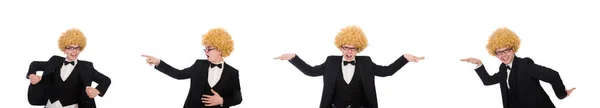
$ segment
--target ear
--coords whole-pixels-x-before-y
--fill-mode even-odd
[[[215,50],[219,55],[222,54],[222,53],[217,47]]]
[[[222,52],[218,49],[213,50],[218,54],[216,55],[218,55],[222,56]]]

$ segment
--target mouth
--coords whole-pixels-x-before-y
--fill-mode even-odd
[[[507,61],[509,61],[509,58],[508,57],[505,57],[501,59],[506,62]]]

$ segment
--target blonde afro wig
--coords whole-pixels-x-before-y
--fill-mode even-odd
[[[230,55],[234,48],[234,43],[229,33],[222,28],[214,28],[210,30],[205,34],[203,35],[202,40],[202,44],[205,46],[211,46],[216,47],[216,49],[220,51],[222,57],[227,57]]]
[[[68,45],[78,45],[81,49],[81,51],[83,51],[86,45],[86,38],[82,32],[79,29],[73,28],[63,32],[58,41],[58,46],[61,51],[64,51]]]
[[[495,56],[496,56],[496,50],[500,48],[506,48],[504,47],[512,48],[512,51],[517,52],[520,46],[520,40],[518,36],[512,31],[507,28],[500,28],[495,31],[492,34],[489,38],[488,43],[486,46],[487,49],[489,54]]]
[[[354,46],[358,48],[357,52],[361,52],[362,51],[367,47],[368,43],[368,41],[364,33],[360,27],[356,26],[352,25],[354,26],[348,26],[342,29],[341,30],[337,35],[334,42],[337,47],[340,48],[344,45],[350,45]]]

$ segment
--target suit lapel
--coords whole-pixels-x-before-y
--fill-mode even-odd
[[[203,84],[205,84],[209,86],[208,83],[208,78],[209,66],[208,61],[204,61],[203,63],[202,61],[200,65],[199,63],[200,68],[199,69],[201,70],[197,70],[202,74],[199,74],[200,79],[201,77],[200,82]]]
[[[361,58],[357,56],[355,58],[356,62],[354,75],[355,74],[360,74],[360,77],[362,81],[363,81],[367,80],[365,78],[368,76],[373,76],[371,75],[364,75],[366,72],[370,72],[367,70],[363,70],[367,68],[362,67],[367,65],[362,63],[366,62]],[[364,71],[365,73],[363,73]]]
[[[79,60],[77,61],[78,63],[74,68],[71,73],[75,72],[79,72],[79,74],[84,85],[87,86],[91,86],[91,81],[92,83],[93,78],[91,77],[92,73],[89,73],[91,72],[86,70],[90,67],[86,67],[88,66],[83,62]],[[71,77],[71,75],[67,78],[67,79]]]
[[[335,63],[333,63],[333,65],[334,69],[335,69],[333,73],[332,73],[334,77],[335,78],[338,78],[339,75],[343,75],[339,73],[342,73],[342,64],[343,56],[340,56],[336,58]],[[335,79],[334,79],[334,80],[335,83]]]
[[[506,64],[502,63],[501,64],[501,65],[499,69],[500,74],[502,75],[502,79],[500,83],[500,84],[505,86],[509,86],[509,84],[507,82],[509,78],[508,72],[507,71]]]

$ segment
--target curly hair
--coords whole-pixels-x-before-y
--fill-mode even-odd
[[[503,28],[499,28],[495,31],[492,34],[489,38],[488,43],[486,46],[488,53],[493,56],[497,56],[496,55],[495,51],[500,48],[506,48],[504,47],[512,48],[512,51],[517,52],[520,46],[520,40],[518,36],[512,31],[507,28],[501,27]]]
[[[58,46],[61,51],[64,51],[68,45],[78,45],[81,49],[81,51],[83,51],[86,45],[86,38],[82,32],[78,29],[74,28],[70,29],[66,30],[68,31],[63,32],[58,41]]]
[[[344,45],[350,45],[354,46],[358,48],[357,52],[361,52],[362,51],[367,47],[368,43],[368,41],[364,33],[360,27],[353,25],[352,26],[348,26],[342,29],[341,30],[337,35],[335,38],[335,42],[336,47],[340,48]]]
[[[222,53],[221,56],[224,57],[228,57],[234,49],[234,42],[231,37],[229,33],[222,28],[214,28],[210,30],[207,33],[203,35],[202,40],[202,44],[205,46],[212,46],[214,47]]]

